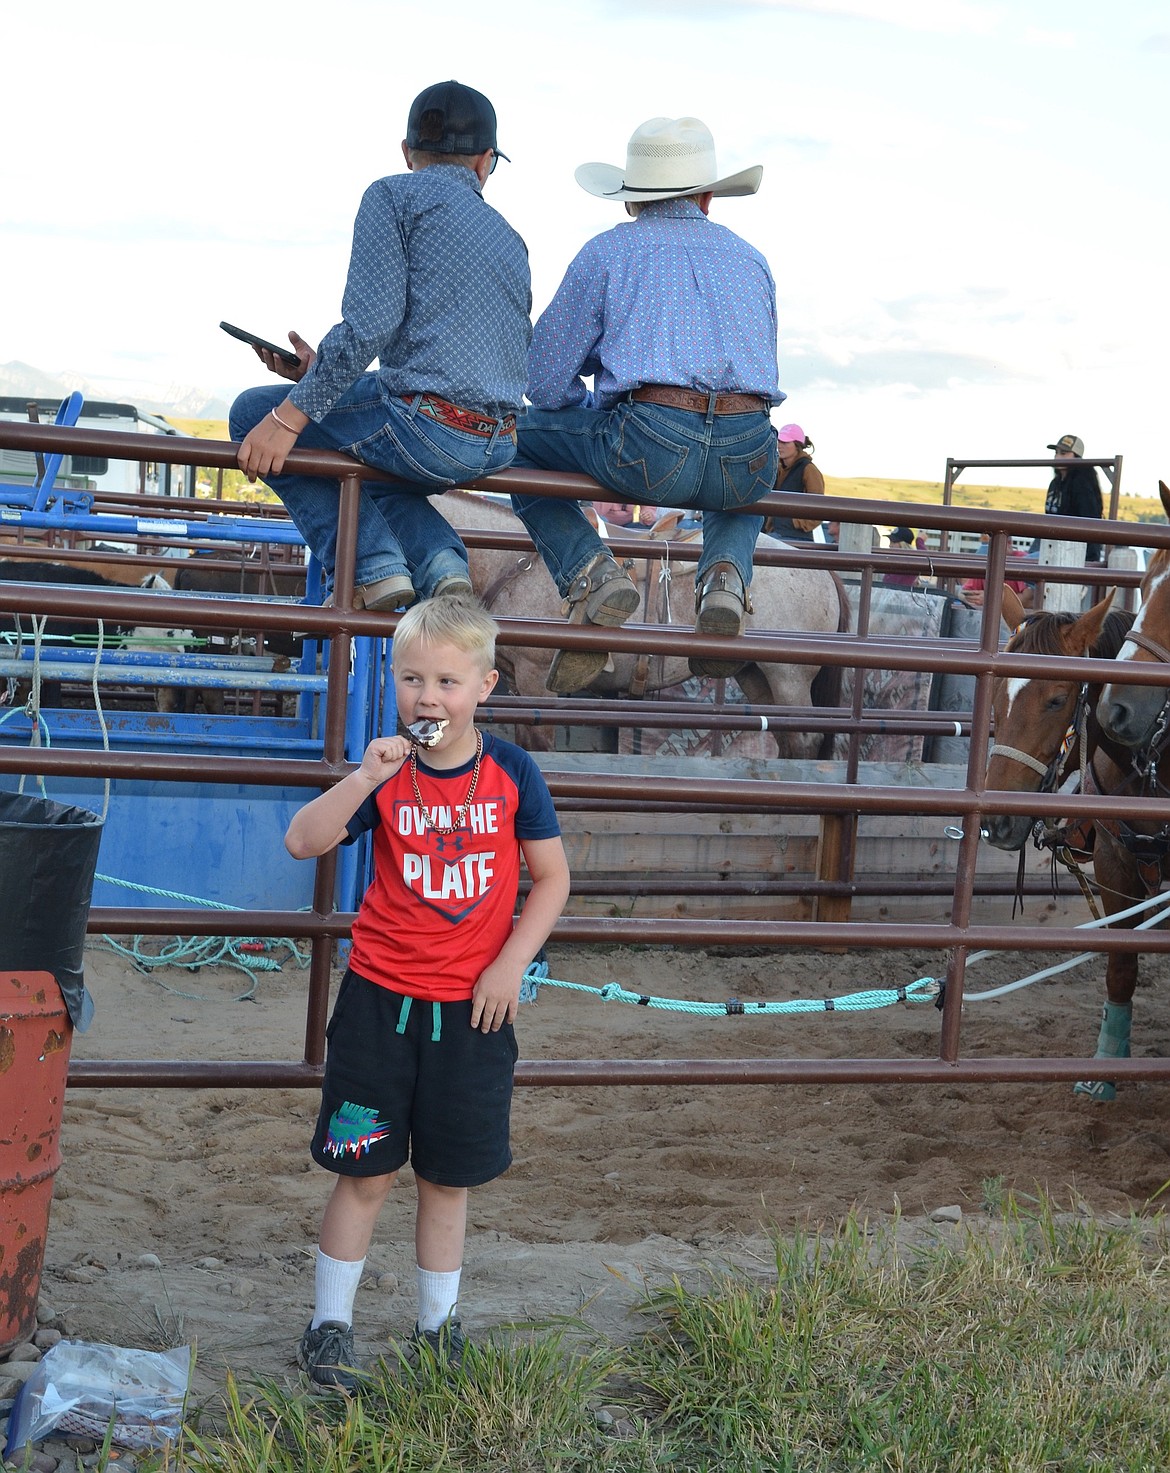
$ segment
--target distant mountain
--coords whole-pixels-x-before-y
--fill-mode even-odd
[[[43,397],[63,397],[77,389],[87,398],[130,403],[148,412],[165,415],[171,414],[186,418],[225,420],[229,411],[226,400],[198,387],[178,384],[160,385],[147,382],[93,377],[71,370],[53,374],[18,361],[0,364],[0,395]]]

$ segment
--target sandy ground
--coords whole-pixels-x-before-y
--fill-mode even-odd
[[[1078,1099],[1063,1085],[520,1089],[513,1110],[514,1168],[472,1197],[462,1312],[471,1332],[514,1319],[585,1314],[607,1334],[629,1334],[640,1290],[677,1274],[699,1282],[707,1265],[768,1269],[768,1231],[834,1223],[854,1205],[876,1219],[901,1211],[911,1221],[952,1203],[976,1215],[998,1181],[1029,1193],[1040,1187],[1104,1213],[1142,1208],[1170,1177],[1170,1090],[1131,1084],[1111,1106]],[[329,1180],[306,1155],[317,1099],[312,1091],[73,1089],[68,1093],[42,1293],[76,1336],[151,1347],[176,1328],[199,1345],[199,1388],[215,1386],[227,1365],[244,1374],[290,1374],[290,1353],[311,1309],[313,1248]],[[933,1057],[941,1015],[929,1004],[852,1014],[696,1019],[546,989],[518,1020],[522,1055],[533,1058],[820,1056]],[[300,1058],[307,973],[290,968],[261,976],[253,999],[233,1001],[248,980],[229,970],[145,976],[94,943],[86,972],[99,1009],[91,1032],[74,1040],[75,1058]],[[904,982],[942,969],[941,957],[918,953],[719,955],[636,948],[608,951],[563,947],[551,952],[552,976],[596,984],[613,979],[654,994],[710,1000],[815,997]],[[1096,1036],[1103,961],[1003,1000],[966,1008],[963,1051],[981,1054],[1089,1054]],[[382,1215],[357,1303],[359,1347],[371,1352],[413,1324],[413,1190],[408,1169]],[[1135,1007],[1135,1054],[1170,1050],[1170,991],[1166,958],[1147,958]],[[970,973],[969,992],[1035,970],[1029,957],[999,956]]]

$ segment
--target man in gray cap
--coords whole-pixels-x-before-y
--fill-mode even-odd
[[[259,388],[246,391],[231,406],[231,438],[243,441],[238,462],[251,480],[262,476],[279,496],[331,581],[334,572],[338,503],[337,482],[281,472],[292,448],[340,450],[400,479],[398,485],[365,483],[360,494],[355,601],[358,607],[390,610],[433,595],[471,592],[466,550],[427,496],[505,468],[515,456],[515,415],[524,394],[532,289],[523,239],[484,200],[481,192],[498,159],[495,110],[485,95],[452,80],[426,88],[412,103],[402,147],[408,172],[377,180],[366,190],[356,220],[341,319],[314,351],[295,331],[288,334],[298,359],[294,365],[257,348],[269,370],[294,383],[293,389]]]
[[[1054,451],[1055,473],[1047,491],[1045,509],[1047,515],[1075,516],[1099,519],[1103,518],[1103,495],[1096,468],[1081,463],[1084,447],[1082,438],[1067,433],[1046,447]],[[1086,549],[1086,562],[1101,561],[1103,547],[1098,543],[1089,543]],[[1036,538],[1032,549],[1038,553],[1040,539]]]
[[[580,251],[534,331],[527,394],[532,406],[519,420],[518,466],[586,473],[624,502],[702,510],[704,535],[696,582],[696,628],[702,634],[734,636],[743,631],[754,548],[763,518],[732,512],[763,497],[774,487],[779,454],[768,411],[786,397],[778,388],[775,288],[766,259],[745,241],[707,216],[713,198],[753,194],[763,173],[759,165],[721,179],[711,133],[697,118],[654,118],[641,125],[630,139],[625,167],[594,163],[579,166],[575,178],[588,193],[622,203],[634,219],[593,238]],[[566,601],[569,622],[618,627],[638,608],[638,591],[607,550],[576,502],[518,495],[512,500]],[[565,693],[586,687],[606,665],[605,652],[558,652],[547,679],[549,690]],[[694,659],[692,671],[714,675],[731,673],[742,663]]]

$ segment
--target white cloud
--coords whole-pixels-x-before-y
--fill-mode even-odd
[[[683,16],[700,14],[708,21],[724,18],[732,11],[786,12],[805,14],[831,19],[862,20],[927,33],[989,35],[999,27],[1005,12],[1002,6],[979,3],[975,0],[723,0],[717,13],[713,11],[708,0],[634,0],[620,7],[623,12],[636,11],[666,13]]]
[[[713,129],[723,172],[762,161],[765,183],[757,198],[717,202],[714,216],[765,250],[777,280],[786,411],[811,429],[827,472],[941,478],[946,454],[1032,456],[1064,430],[1126,457],[1126,483],[1153,492],[1161,465],[1161,343],[1170,338],[1163,255],[1170,217],[1163,189],[1169,128],[1155,87],[1163,56],[1141,46],[1165,37],[1153,5],[1123,23],[1086,0],[1020,0],[1015,6],[919,0],[612,1],[587,12],[517,0],[505,23],[486,24],[469,0],[449,0],[442,28],[412,27],[406,44],[398,8],[378,0],[336,0],[327,18],[306,0],[208,0],[195,11],[113,0],[101,7],[62,0],[51,10],[22,7],[6,18],[6,108],[20,123],[0,164],[7,291],[0,320],[0,358],[82,373],[238,390],[253,380],[253,358],[216,329],[222,317],[280,339],[291,326],[313,339],[336,321],[356,203],[369,180],[395,168],[405,108],[421,85],[452,73],[492,95],[511,164],[496,170],[487,195],[528,240],[538,310],[583,240],[621,217],[574,185],[572,167],[587,158],[621,161],[630,131],[642,117],[698,112]],[[1055,34],[1078,38],[1047,66],[1035,41]],[[52,107],[45,106],[42,54],[52,40]]]
[[[1050,29],[1031,25],[1024,27],[1020,37],[1025,44],[1040,47],[1044,49],[1053,49],[1072,50],[1078,46],[1078,36],[1072,31]]]

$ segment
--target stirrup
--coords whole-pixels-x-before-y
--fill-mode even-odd
[[[569,622],[577,624],[587,622],[607,627],[619,627],[638,609],[639,592],[630,575],[631,560],[620,566],[608,551],[596,556],[574,580],[564,600],[564,612]]]

